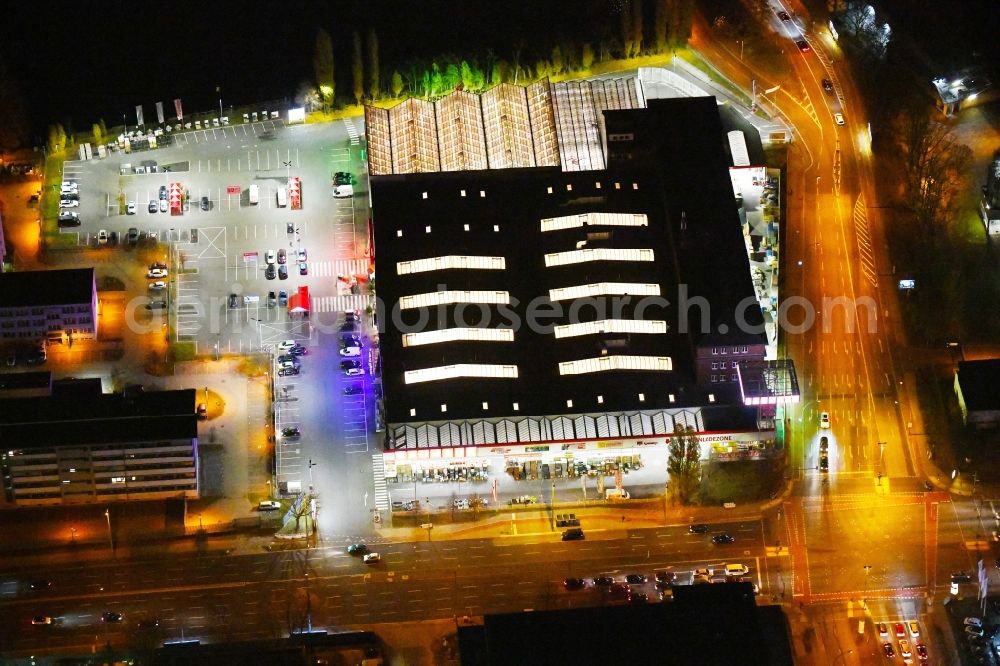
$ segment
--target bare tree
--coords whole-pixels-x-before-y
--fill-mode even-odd
[[[352,74],[353,92],[356,104],[360,104],[364,95],[363,66],[362,43],[360,34],[354,30],[352,41]]]
[[[369,69],[368,74],[368,94],[371,99],[377,99],[379,95],[380,81],[379,48],[377,35],[373,29],[369,31],[368,40],[368,65]]]
[[[903,114],[901,137],[906,180],[907,207],[912,211],[922,235],[934,246],[938,230],[949,223],[953,212],[952,200],[958,189],[960,180],[969,166],[972,156],[971,148],[957,142],[951,129],[947,124],[930,118],[923,106],[913,106]]]
[[[321,27],[317,31],[313,62],[316,84],[325,104],[332,104],[335,93],[334,60],[333,54],[332,41],[328,32]]]

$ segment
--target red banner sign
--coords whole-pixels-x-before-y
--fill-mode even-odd
[[[231,186],[227,186],[227,194],[239,194],[241,191],[241,187],[237,185],[229,185]]]

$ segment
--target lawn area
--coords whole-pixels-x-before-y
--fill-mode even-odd
[[[725,502],[745,503],[769,498],[780,486],[782,479],[782,468],[780,460],[766,460],[750,461],[717,462],[704,465],[701,487],[701,504],[706,505],[719,505]]]

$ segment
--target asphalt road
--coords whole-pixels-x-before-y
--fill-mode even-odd
[[[627,531],[589,531],[586,542],[560,542],[557,535],[377,545],[383,563],[370,566],[347,554],[344,546],[242,555],[180,556],[163,561],[125,562],[54,569],[45,574],[52,586],[41,593],[26,589],[31,576],[3,576],[5,598],[0,604],[0,643],[9,647],[6,654],[33,652],[38,655],[69,648],[86,650],[110,640],[113,647],[140,646],[143,641],[194,638],[219,640],[278,635],[305,625],[307,611],[311,612],[313,627],[443,618],[467,614],[601,604],[601,594],[591,589],[574,592],[563,591],[562,581],[566,576],[623,575],[673,567],[683,582],[694,569],[736,562],[746,563],[765,596],[778,586],[775,571],[768,567],[760,522],[714,524],[713,531],[727,530],[737,538],[733,545],[714,546],[708,534],[689,535],[686,525]],[[100,621],[104,611],[122,612],[125,621],[117,625]],[[34,615],[48,615],[56,619],[52,626],[30,626]],[[159,627],[138,626],[157,618]],[[652,583],[645,585],[652,598]]]

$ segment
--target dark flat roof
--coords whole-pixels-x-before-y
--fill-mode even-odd
[[[47,371],[39,371],[35,372],[0,373],[0,395],[4,391],[16,390],[49,388],[52,384],[51,373]],[[2,403],[0,403],[0,408],[2,408]]]
[[[605,112],[610,126],[636,127],[652,158],[614,162],[608,171],[565,173],[556,168],[518,169],[372,177],[373,218],[378,275],[383,373],[387,423],[467,418],[644,409],[671,407],[670,393],[705,393],[695,385],[693,354],[694,345],[764,344],[763,334],[743,332],[736,324],[738,306],[748,304],[745,320],[762,328],[763,318],[756,302],[733,190],[729,180],[726,141],[714,102],[689,104],[690,100],[668,100],[650,110]],[[594,334],[557,339],[548,331],[517,327],[513,343],[463,341],[404,347],[403,330],[434,330],[459,326],[503,327],[513,319],[524,323],[530,305],[548,312],[549,289],[605,282],[659,284],[666,303],[652,303],[637,315],[635,296],[614,315],[614,297],[580,298],[576,321],[641,318],[666,320],[667,334]],[[415,329],[421,310],[396,310],[400,297],[444,290],[507,291],[512,305],[443,306],[423,309],[425,324]],[[672,372],[616,371],[561,376],[558,363],[603,355],[669,356]],[[454,364],[517,365],[518,379],[454,379],[405,384],[404,372]],[[505,257],[506,271],[455,269],[397,275],[397,262],[450,255]],[[543,255],[582,248],[653,249],[655,262],[602,261],[546,268]],[[647,227],[593,226],[541,232],[541,219],[602,212],[646,214]],[[680,306],[681,284],[692,297],[704,297],[711,304],[709,330],[685,325],[682,316],[700,311]],[[553,324],[570,324],[568,300],[561,316],[544,320]]]
[[[785,618],[779,607],[755,607],[750,583],[723,584],[674,587],[674,601],[631,606],[586,607],[563,610],[487,615],[482,626],[460,627],[458,632],[461,663],[465,666],[491,666],[505,664],[558,666],[564,664],[667,664],[682,666],[729,666],[736,664],[751,666],[792,666]]]
[[[970,411],[991,411],[1000,410],[1000,392],[996,391],[1000,383],[1000,359],[991,359],[987,360],[963,361],[958,364],[957,376],[966,408]]]
[[[511,415],[516,402],[522,414],[566,413],[569,399],[577,411],[620,410],[671,406],[667,395],[692,384],[690,342],[679,332],[671,306],[678,281],[654,179],[638,174],[623,180],[605,172],[563,172],[550,168],[380,177],[372,180],[379,295],[386,308],[395,308],[401,297],[444,290],[507,291],[511,298],[511,306],[444,306],[432,308],[424,328],[416,328],[419,310],[382,312],[382,356],[388,422]],[[468,326],[509,327],[512,320],[527,322],[530,307],[550,312],[549,289],[606,282],[650,283],[660,285],[665,304],[650,303],[641,316],[635,313],[638,297],[623,302],[616,317],[612,297],[584,299],[576,321],[641,318],[667,320],[667,334],[595,334],[556,339],[548,328],[532,330],[525,324],[515,328],[514,342],[453,342],[403,347],[401,324],[408,330],[434,330],[459,326],[460,314]],[[559,362],[599,357],[605,347],[610,355],[669,356],[675,369],[673,373],[623,371],[561,376]],[[405,385],[404,371],[459,363],[512,364],[519,368],[518,379],[458,379]],[[505,257],[507,270],[453,270],[397,275],[397,261],[449,255]],[[655,262],[600,261],[546,268],[545,253],[575,251],[584,240],[587,248],[653,249]],[[646,213],[650,224],[645,227],[590,226],[541,233],[541,219],[599,212]],[[570,302],[564,301],[562,315],[537,318],[546,326],[570,323]],[[593,233],[608,233],[606,240],[587,236]]]
[[[197,437],[197,417],[195,413],[195,389],[143,392],[125,398],[119,394],[102,394],[88,383],[90,390],[72,391],[57,390],[52,396],[13,399],[0,401],[0,441],[9,447],[13,442],[20,448],[155,440],[160,439],[191,439]]]
[[[92,303],[95,285],[94,268],[53,270],[0,273],[0,308],[72,304]]]

